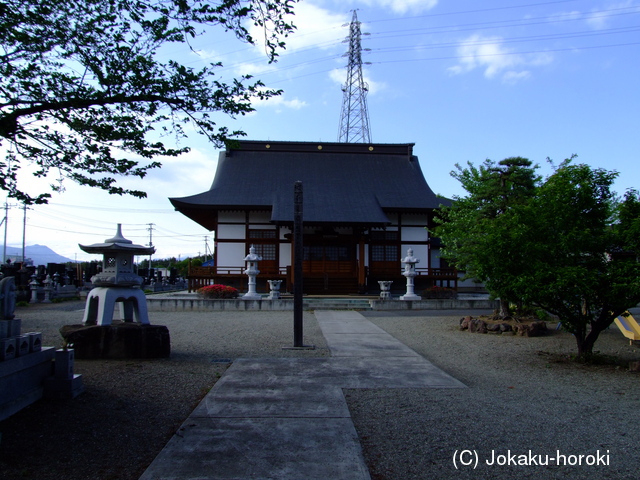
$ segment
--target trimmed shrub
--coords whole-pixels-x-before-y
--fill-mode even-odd
[[[206,286],[197,290],[197,293],[205,298],[210,299],[230,299],[238,297],[238,291],[236,288],[219,284],[215,284],[213,285]]]
[[[449,299],[457,297],[457,291],[453,289],[439,286],[436,285],[427,289],[422,293],[422,297],[428,299]]]

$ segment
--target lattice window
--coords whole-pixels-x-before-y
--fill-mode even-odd
[[[258,255],[262,257],[262,260],[276,260],[276,244],[254,244],[255,251]]]
[[[394,241],[398,240],[399,236],[398,237],[399,231],[370,231],[370,237],[372,241]]]
[[[249,239],[277,239],[277,230],[270,230],[251,229],[249,232]]]
[[[371,260],[375,262],[392,262],[399,261],[399,251],[397,245],[371,245]]]

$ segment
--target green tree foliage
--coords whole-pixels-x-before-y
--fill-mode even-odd
[[[544,183],[523,211],[521,219],[523,227],[514,239],[526,251],[530,263],[526,273],[518,278],[515,288],[529,304],[538,306],[558,316],[565,328],[575,335],[579,356],[589,356],[600,333],[611,325],[616,317],[640,302],[640,265],[637,260],[637,240],[628,234],[640,221],[637,196],[630,192],[620,205],[611,187],[618,174],[602,169],[594,169],[587,165],[573,165],[565,160]]]
[[[575,335],[579,356],[589,356],[600,333],[612,324],[616,317],[640,302],[640,264],[637,259],[640,249],[640,198],[635,190],[628,191],[621,203],[611,189],[617,173],[582,165],[571,164],[573,157],[565,161],[541,184],[530,163],[508,159],[497,165],[487,160],[479,169],[471,166],[453,173],[470,195],[457,199],[451,207],[443,210],[441,224],[434,230],[445,245],[444,254],[471,277],[484,282],[489,291],[503,300],[539,307],[559,317],[564,327]],[[511,185],[509,178],[520,179]],[[518,173],[505,174],[510,168]]]
[[[640,195],[637,190],[631,189],[625,193],[624,200],[619,206],[618,215],[618,223],[616,227],[620,236],[620,240],[627,249],[636,253],[636,255],[640,255]]]
[[[123,188],[116,183],[116,176],[144,177],[148,170],[159,167],[156,156],[176,156],[190,150],[179,142],[191,129],[206,136],[217,146],[242,133],[215,124],[219,113],[233,117],[252,112],[251,101],[277,95],[279,91],[263,89],[263,84],[246,75],[226,83],[213,74],[219,62],[198,70],[176,60],[163,60],[161,48],[172,45],[188,45],[191,39],[213,26],[229,31],[244,42],[255,43],[246,26],[251,23],[263,27],[265,49],[270,62],[274,60],[284,38],[294,27],[285,20],[296,0],[225,0],[211,4],[204,0],[61,0],[49,2],[37,0],[0,0],[0,148],[4,156],[0,163],[0,187],[10,196],[27,203],[46,203],[51,193],[31,194],[18,186],[18,173],[27,165],[32,166],[37,177],[46,177],[51,172],[80,184],[101,188],[113,194],[147,195],[142,191]],[[52,182],[53,191],[62,190],[62,183]],[[170,144],[165,144],[166,137],[171,137]]]
[[[434,233],[444,242],[443,256],[459,269],[465,271],[467,277],[483,282],[491,294],[501,299],[501,315],[507,315],[509,302],[519,304],[521,296],[513,288],[513,279],[521,274],[527,263],[527,259],[524,253],[513,240],[515,233],[512,226],[517,223],[518,207],[526,203],[533,195],[540,178],[535,172],[537,166],[533,166],[531,161],[520,157],[511,157],[498,162],[487,160],[479,167],[468,164],[467,169],[456,164],[457,170],[451,173],[460,182],[469,195],[455,198],[452,206],[443,208],[436,219],[439,224]]]

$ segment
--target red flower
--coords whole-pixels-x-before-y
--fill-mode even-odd
[[[236,288],[219,284],[215,284],[213,285],[206,286],[197,290],[197,293],[201,295],[206,298],[238,298],[238,291]]]

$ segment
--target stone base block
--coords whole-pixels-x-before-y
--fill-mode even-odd
[[[44,347],[41,351],[0,362],[0,421],[10,416],[41,398],[43,394],[43,387],[45,380],[53,375],[53,366],[52,361],[55,351],[54,347]]]
[[[10,321],[8,320],[0,320],[0,340],[6,338],[10,337]]]
[[[30,332],[26,334],[29,338],[29,350],[31,353],[41,351],[42,347],[42,332]]]
[[[247,293],[240,298],[243,300],[262,300],[262,296],[259,294],[251,294]]]
[[[418,301],[422,300],[422,297],[414,294],[406,294],[404,295],[399,297],[400,300],[405,301]]]
[[[23,356],[29,354],[29,350],[30,344],[28,335],[19,335],[15,337],[16,339],[16,356]]]
[[[16,338],[2,338],[0,341],[0,361],[10,360],[16,357]]]
[[[63,326],[59,331],[68,344],[73,344],[76,359],[96,359],[100,358],[121,359],[166,358],[170,356],[170,335],[166,326],[156,325],[145,325],[131,322],[115,323],[108,325],[71,325]]]
[[[53,377],[45,379],[44,388],[44,397],[51,399],[72,399],[76,397],[84,391],[84,387],[81,374],[74,374],[72,378],[59,378]]]

